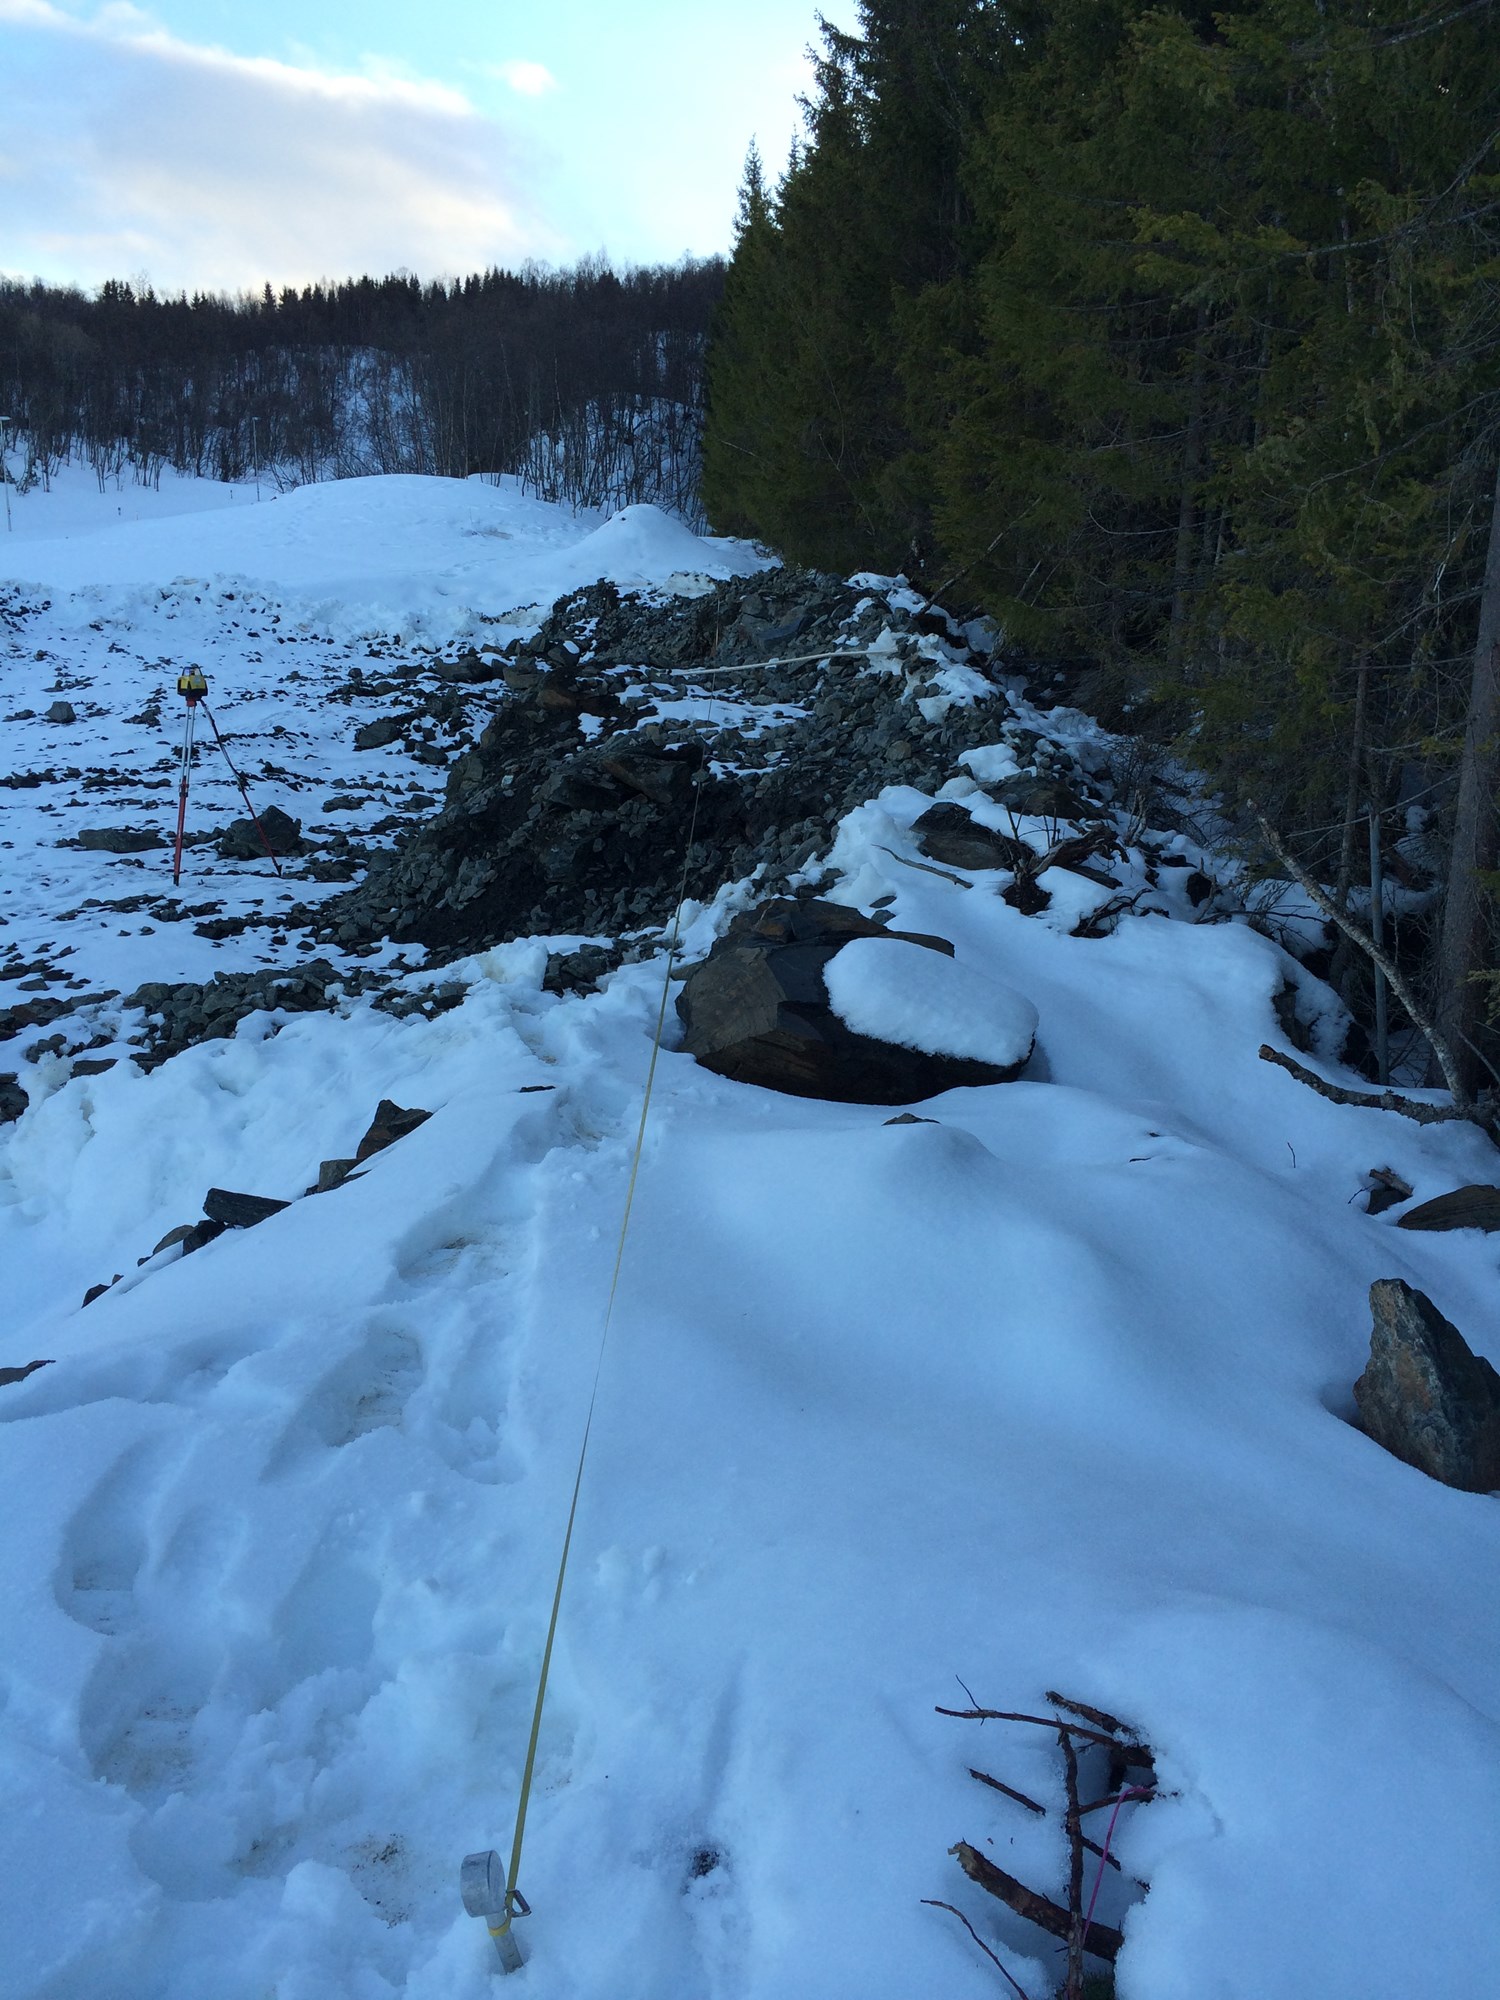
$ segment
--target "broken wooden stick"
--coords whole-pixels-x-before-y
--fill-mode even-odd
[[[1055,1732],[1060,1726],[1074,1736],[1115,1748],[1122,1747],[1117,1737],[1094,1728],[1072,1723],[1060,1723],[1057,1716],[1044,1717],[1026,1713],[987,1710],[977,1707],[961,1711],[937,1706],[934,1711],[949,1718],[981,1720],[1009,1720],[1033,1724]]]
[[[1067,1944],[1075,1922],[1074,1915],[1050,1899],[1031,1890],[991,1862],[971,1844],[962,1841],[949,1850],[969,1878],[1021,1916]],[[1097,1921],[1092,1924],[1084,1951],[1113,1964],[1124,1942],[1122,1932]]]
[[[935,1899],[920,1899],[925,1906],[940,1908],[958,1917],[974,1940],[1002,1973],[1014,1991],[1023,2000],[1030,1999],[993,1950],[979,1936],[973,1925],[964,1913],[951,1904]]]

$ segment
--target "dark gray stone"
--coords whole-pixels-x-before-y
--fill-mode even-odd
[[[1464,1491],[1489,1492],[1500,1486],[1500,1376],[1489,1362],[1473,1354],[1460,1333],[1441,1314],[1426,1295],[1398,1280],[1379,1280],[1371,1286],[1370,1303],[1374,1317],[1370,1363],[1353,1387],[1361,1424],[1368,1435],[1395,1456],[1441,1482]]]
[[[135,828],[95,828],[81,830],[77,836],[78,845],[85,850],[127,854],[159,848],[166,844],[160,830]]]
[[[825,902],[776,899],[736,919],[705,960],[689,972],[677,1001],[687,1051],[703,1066],[731,1079],[796,1095],[833,1101],[896,1105],[919,1101],[951,1088],[993,1084],[1014,1079],[1025,1063],[1004,1068],[970,1059],[935,1055],[875,1040],[852,1031],[830,1007],[822,969],[853,938],[898,938],[953,956],[952,944],[931,935],[889,931],[859,912]]]
[[[378,1104],[371,1123],[357,1146],[354,1162],[361,1163],[417,1128],[432,1115],[428,1110],[420,1108],[404,1108],[387,1099],[382,1099]]]
[[[305,851],[300,822],[272,804],[258,812],[259,830],[254,819],[246,817],[233,820],[217,838],[217,852],[222,859],[249,860],[264,857],[268,848],[277,857],[297,855]]]
[[[1015,814],[1057,820],[1079,820],[1090,816],[1091,808],[1075,789],[1060,779],[1022,773],[983,787],[989,796]]]
[[[256,1225],[287,1207],[287,1201],[241,1193],[212,1187],[204,1198],[204,1214],[210,1220],[228,1228],[248,1228]]]
[[[77,719],[76,712],[72,704],[64,700],[60,700],[53,703],[46,712],[46,720],[55,724],[66,725],[75,723]]]
[[[980,825],[961,805],[943,801],[923,813],[912,826],[922,852],[930,859],[951,867],[973,870],[1029,868],[1035,858],[1029,845],[1010,835]]]
[[[17,1074],[13,1072],[0,1074],[0,1124],[16,1121],[23,1115],[29,1104],[28,1093],[20,1086]]]
[[[364,751],[383,747],[400,740],[421,711],[414,711],[404,715],[378,718],[356,729],[353,746],[356,751]]]

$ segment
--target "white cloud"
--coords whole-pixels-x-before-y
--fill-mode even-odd
[[[557,80],[544,64],[526,59],[513,59],[485,67],[485,72],[502,82],[518,94],[531,97],[543,96],[557,87]]]
[[[379,66],[354,74],[233,53],[176,38],[123,0],[84,20],[42,0],[0,0],[0,20],[23,59],[22,87],[8,91],[0,137],[0,175],[8,184],[0,232],[0,270],[98,283],[105,276],[147,271],[159,289],[228,288],[406,268],[433,275],[558,254],[561,246],[536,209],[534,139],[525,153],[530,186],[501,126],[482,116],[460,90]]]

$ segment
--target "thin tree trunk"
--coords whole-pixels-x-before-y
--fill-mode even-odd
[[[1481,1020],[1481,994],[1471,975],[1484,968],[1488,912],[1480,873],[1495,870],[1500,855],[1500,809],[1496,803],[1500,782],[1500,469],[1497,465],[1495,501],[1492,516],[1455,813],[1448,883],[1438,945],[1436,975],[1436,1023],[1454,1053],[1468,1089],[1479,1085],[1485,1067],[1472,1044]]]
[[[1173,652],[1180,658],[1184,642],[1189,592],[1192,579],[1192,552],[1201,467],[1206,365],[1206,308],[1199,306],[1191,370],[1189,411],[1184,442],[1170,622]]]
[[[1346,908],[1352,883],[1362,775],[1365,761],[1367,696],[1369,676],[1368,655],[1362,655],[1357,664],[1357,687],[1335,898]]]

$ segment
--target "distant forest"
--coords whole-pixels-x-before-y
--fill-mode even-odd
[[[719,259],[619,271],[595,259],[568,270],[491,271],[447,284],[394,275],[244,295],[168,297],[112,280],[93,297],[76,290],[0,279],[0,417],[11,420],[13,477],[44,481],[65,457],[82,458],[104,479],[158,477],[162,467],[230,481],[258,474],[288,483],[365,473],[515,474],[542,497],[586,505],[655,501],[697,517],[705,348],[725,269]]]
[[[1016,643],[1050,660],[1086,662],[1085,698],[1100,712],[1193,758],[1254,823],[1251,805],[1363,924],[1370,910],[1370,823],[1401,919],[1396,947],[1438,1015],[1469,1090],[1500,1074],[1500,814],[1500,0],[862,0],[858,34],[824,26],[803,144],[775,186],[751,154],[710,366],[704,495],[712,523],[828,568],[901,570],[944,599],[993,614]],[[1339,983],[1369,1019],[1369,964],[1356,954]],[[1428,892],[1422,858],[1447,852],[1445,886]]]

